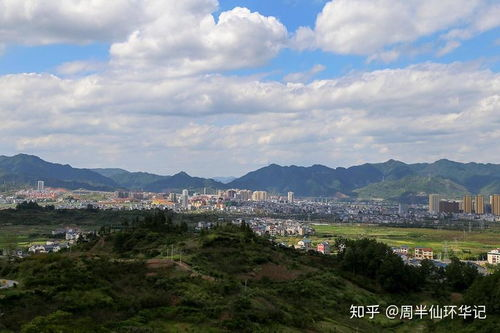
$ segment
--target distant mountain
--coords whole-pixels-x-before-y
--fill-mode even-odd
[[[114,181],[120,186],[132,190],[145,190],[153,183],[163,180],[164,178],[168,178],[168,176],[163,176],[142,172],[131,172],[121,169],[92,169],[102,175],[110,178]]]
[[[195,190],[202,190],[203,188],[214,189],[223,189],[227,187],[225,185],[212,179],[208,179],[196,177],[192,177],[185,172],[181,172],[177,174],[172,176],[165,176],[161,179],[150,184],[146,188],[147,191],[160,192],[174,190],[180,190],[184,189]]]
[[[283,194],[289,191],[293,191],[298,196],[336,196],[340,194],[350,194],[355,189],[383,179],[383,174],[373,166],[368,164],[347,168],[340,168],[334,169],[320,165],[314,165],[310,167],[289,166],[285,167],[274,164],[249,173],[229,183],[228,186],[234,188],[244,188],[254,190],[266,190],[273,193],[279,193]]]
[[[338,196],[342,194],[351,196],[374,197],[388,199],[409,198],[435,193],[451,196],[460,196],[466,194],[485,194],[500,193],[500,165],[491,164],[465,163],[455,162],[443,159],[432,163],[425,163],[407,164],[400,161],[392,160],[382,163],[368,164],[346,168],[339,167],[335,169],[319,165],[307,167],[271,165],[252,172],[229,183],[228,186],[236,188],[263,189],[271,192],[284,194],[289,191],[293,191],[298,196]]]
[[[224,184],[215,180],[189,176],[186,172],[181,172],[172,176],[164,176],[142,172],[131,172],[121,169],[92,169],[104,175],[106,175],[114,181],[120,186],[131,190],[156,192],[179,191],[183,189],[196,190],[202,190],[203,188],[216,189],[221,189],[226,188]]]
[[[117,168],[96,168],[92,169],[89,169],[100,174],[106,177],[110,178],[116,175],[117,175],[125,173],[131,173],[128,171],[123,169]]]
[[[390,180],[371,184],[362,188],[354,190],[360,198],[377,198],[397,200],[410,195],[417,196],[425,196],[431,193],[437,193],[452,197],[459,196],[470,193],[465,186],[457,184],[450,180],[438,177],[408,176],[401,179],[395,180]]]
[[[234,177],[230,176],[231,177],[214,177],[210,178],[218,182],[225,184],[227,184],[235,180],[238,177]]]
[[[36,156],[23,154],[20,154],[12,157],[0,156],[0,182],[20,184],[34,184],[39,180],[44,180],[46,186],[73,189],[84,188],[92,190],[112,190],[119,187],[113,180],[91,170],[74,168],[69,165],[64,165],[47,162]]]
[[[44,180],[48,186],[72,189],[83,188],[94,190],[111,190],[124,189],[156,192],[179,191],[185,188],[194,191],[234,188],[257,190],[265,190],[273,194],[285,194],[290,191],[301,197],[346,197],[379,198],[399,200],[403,198],[413,200],[417,197],[421,198],[430,193],[437,193],[449,196],[460,196],[464,194],[487,194],[500,193],[500,164],[460,163],[444,159],[431,163],[407,164],[401,161],[391,160],[383,163],[365,164],[357,166],[332,168],[321,165],[314,165],[309,167],[270,165],[251,172],[237,179],[228,179],[224,177],[213,179],[193,177],[184,172],[169,176],[165,176],[142,172],[132,172],[122,169],[77,169],[70,166],[46,162],[35,156],[22,154],[11,157],[0,156],[0,183],[33,184],[38,180]]]

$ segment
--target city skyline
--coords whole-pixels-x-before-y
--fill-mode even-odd
[[[0,17],[0,132],[0,154],[10,156],[22,151],[52,161],[90,168],[111,166],[160,174],[172,174],[181,170],[204,177],[237,176],[268,164],[345,166],[396,159],[409,163],[434,161],[444,158],[462,162],[500,162],[496,149],[475,149],[499,139],[497,124],[500,120],[499,27],[500,7],[496,1],[434,1],[404,2],[392,0],[307,0],[253,1],[246,0],[132,1],[127,0],[82,2],[71,0],[64,4],[0,0],[6,14]]]

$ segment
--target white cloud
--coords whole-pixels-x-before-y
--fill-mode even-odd
[[[231,10],[220,13],[217,19],[212,14],[218,10],[218,0],[68,0],[64,1],[18,0],[0,0],[0,44],[10,45],[14,44],[37,45],[60,43],[82,44],[101,41],[111,43],[110,51],[111,61],[114,70],[141,73],[148,70],[160,76],[169,75],[181,75],[258,66],[263,64],[273,57],[286,45],[288,37],[287,29],[275,17],[267,17],[244,8],[237,7]],[[63,65],[59,70],[74,72],[78,66],[82,68],[82,62]]]
[[[156,72],[161,71],[162,75],[183,75],[195,73],[249,67],[261,65],[276,55],[287,42],[287,30],[276,18],[263,16],[247,9],[238,7],[220,14],[217,23],[211,13],[216,9],[216,3],[210,1],[211,5],[197,7],[193,13],[193,7],[171,2],[162,2],[162,8],[157,9],[160,14],[154,21],[147,23],[134,32],[125,42],[112,44],[110,51],[113,65],[142,71],[146,69],[152,69]]]
[[[269,162],[302,164],[321,163],[333,165],[382,160],[395,157],[409,161],[430,160],[443,157],[459,159],[498,162],[490,150],[478,149],[468,153],[461,145],[464,137],[474,146],[489,145],[499,137],[500,109],[500,75],[462,62],[448,65],[430,63],[363,73],[356,72],[331,80],[311,80],[326,67],[317,65],[304,72],[291,73],[280,82],[253,77],[225,76],[216,72],[262,65],[287,46],[288,30],[276,19],[240,7],[214,16],[218,8],[217,0],[166,0],[68,1],[59,7],[52,2],[41,7],[39,0],[15,1],[0,0],[0,44],[86,43],[99,40],[111,42],[109,65],[91,61],[72,61],[56,68],[60,76],[45,74],[20,74],[0,76],[0,149],[5,153],[23,150],[57,161],[84,166],[116,166],[166,173],[184,170],[200,175],[237,174]],[[297,47],[321,48],[336,53],[367,55],[367,61],[390,62],[409,52],[427,52],[439,45],[438,56],[450,52],[463,40],[496,26],[498,22],[485,8],[491,8],[493,1],[467,0],[441,1],[338,0],[328,3],[318,17],[316,27],[298,29],[294,41]],[[430,34],[439,35],[439,42],[415,51],[411,43]]]
[[[461,43],[455,40],[450,40],[437,52],[437,56],[443,56],[451,52],[457,48],[461,46]]]
[[[182,169],[198,175],[214,175],[223,172],[238,174],[268,161],[286,164],[309,164],[316,162],[332,165],[347,165],[361,161],[375,161],[395,157],[411,161],[428,160],[443,157],[465,160],[500,162],[494,159],[494,151],[477,150],[460,153],[459,146],[465,136],[472,146],[488,144],[497,136],[500,119],[500,75],[461,63],[446,65],[428,63],[400,69],[390,69],[364,73],[353,73],[335,80],[318,80],[308,84],[296,83],[264,82],[246,78],[208,75],[151,81],[146,78],[129,81],[115,73],[106,72],[81,78],[63,79],[53,75],[21,74],[0,77],[1,150],[5,152],[22,150],[39,154],[57,161],[69,161],[80,166],[114,165],[165,173],[172,173]]]
[[[372,55],[370,61],[378,59],[389,61],[396,59],[399,55],[395,47],[415,42],[424,37],[443,32],[445,37],[447,33],[456,36],[461,35],[461,40],[499,26],[500,22],[499,6],[494,1],[486,0],[408,0],[404,1],[394,0],[335,0],[327,3],[322,12],[318,15],[314,29],[306,27],[299,28],[294,36],[293,45],[299,49],[319,48],[326,51],[341,54]],[[457,45],[457,41],[453,41],[442,48],[440,55],[447,51],[451,51],[452,45]]]
[[[0,0],[0,42],[8,44],[42,45],[56,43],[73,43],[82,44],[97,41],[107,41],[126,37],[133,27],[145,19],[144,14],[144,1],[134,0],[95,0],[89,1],[75,0],[53,1],[27,0]]]
[[[317,64],[307,71],[303,72],[299,72],[291,73],[285,76],[283,79],[286,82],[299,82],[304,83],[310,81],[315,75],[321,73],[327,68],[323,65],[319,64]]]
[[[106,69],[106,64],[102,62],[96,61],[73,61],[67,62],[62,64],[58,66],[56,70],[58,74],[64,75],[87,74],[95,72]]]

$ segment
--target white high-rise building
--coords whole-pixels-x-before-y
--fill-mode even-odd
[[[37,190],[40,191],[44,191],[44,181],[38,181],[37,184]]]
[[[399,203],[398,212],[399,215],[404,215],[408,213],[408,205],[403,203]],[[439,208],[439,205],[438,206]]]
[[[288,192],[288,201],[289,203],[293,203],[294,201],[294,192]]]
[[[252,200],[255,201],[267,201],[268,197],[268,195],[266,191],[254,191],[252,196]]]
[[[188,208],[189,200],[189,191],[186,189],[185,188],[182,192],[182,194],[181,203],[183,208],[186,209]]]

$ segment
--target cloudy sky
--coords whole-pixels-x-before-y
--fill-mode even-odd
[[[442,158],[457,160],[500,163],[500,4],[497,0],[151,0],[0,0],[0,156],[30,152],[50,161],[81,167],[115,167],[169,174],[183,170],[198,176],[237,176],[270,163],[303,165],[322,164],[334,167],[381,161],[393,158],[409,162],[433,161]]]

